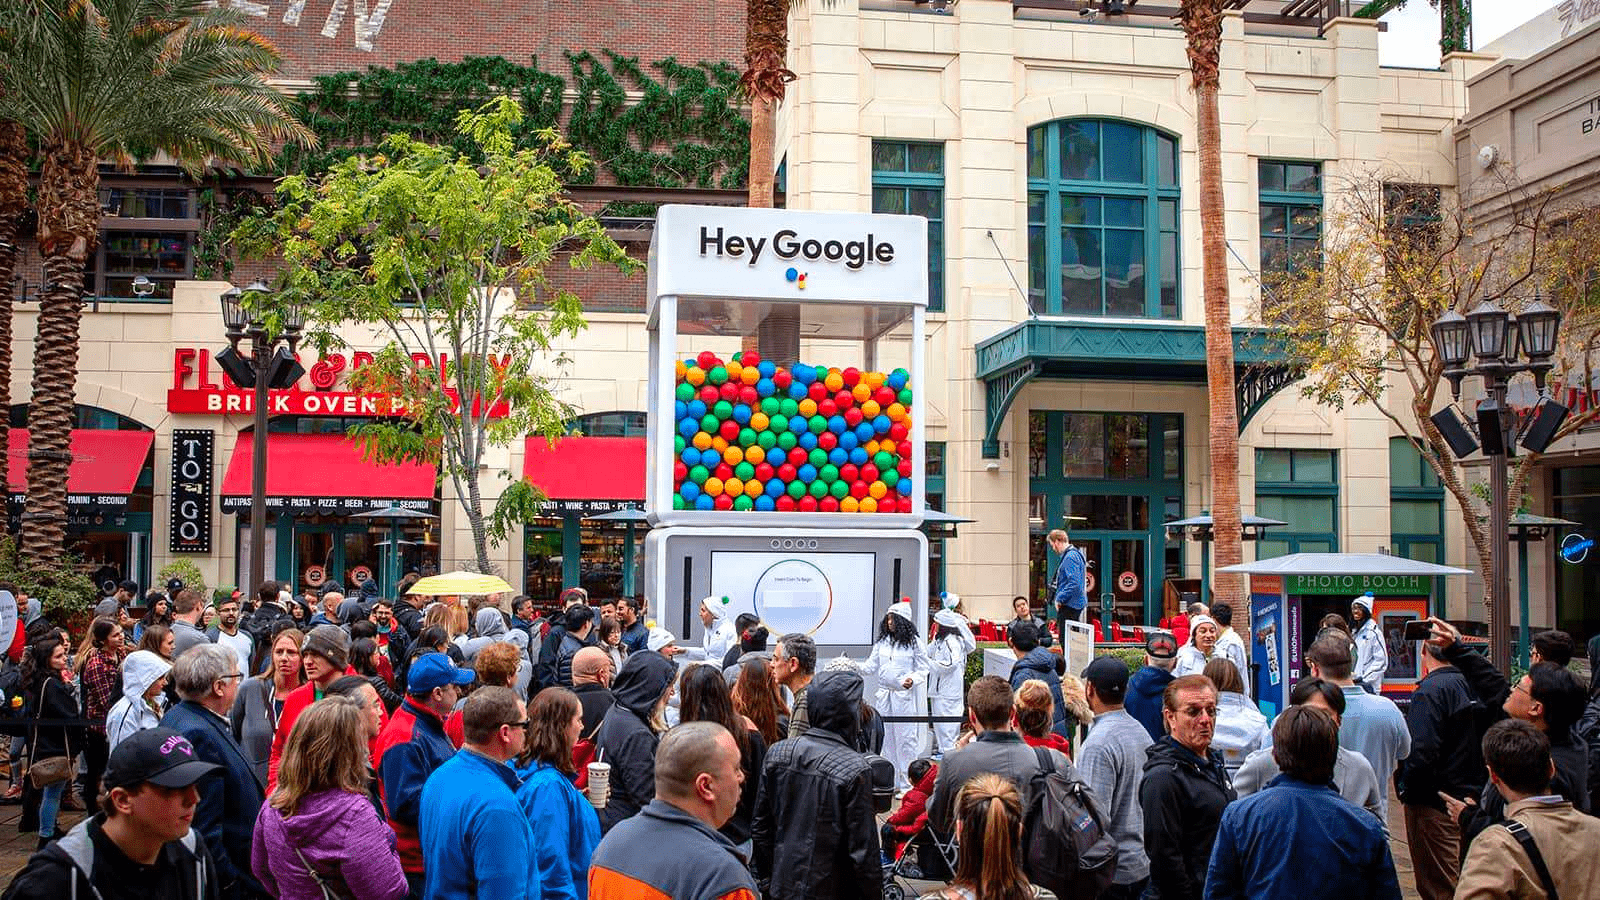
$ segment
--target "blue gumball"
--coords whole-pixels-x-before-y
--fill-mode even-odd
[[[872,427],[875,434],[879,435],[887,433],[892,425],[892,421],[886,414],[880,414],[872,420]]]
[[[750,407],[744,404],[739,404],[734,407],[732,415],[732,419],[740,425],[745,425],[749,423],[751,418],[751,411]]]
[[[705,466],[709,469],[713,469],[722,462],[721,454],[717,451],[713,449],[708,448],[700,452],[700,464]]]
[[[795,383],[805,386],[810,384],[816,380],[816,371],[813,367],[798,363],[792,367],[791,372]]]
[[[908,477],[901,477],[896,484],[896,489],[899,494],[909,496],[912,492],[912,480]]]
[[[687,404],[683,401],[679,400],[675,400],[674,416],[675,420],[681,420],[686,417],[687,409]]]
[[[798,446],[804,450],[809,451],[817,448],[818,444],[817,435],[806,431],[799,434],[798,439]]]
[[[870,422],[863,421],[855,427],[854,434],[858,441],[862,443],[873,440],[876,434],[874,427]]]
[[[700,464],[701,458],[701,452],[697,449],[690,447],[684,450],[680,455],[680,459],[686,466],[691,467]]]
[[[764,496],[775,498],[785,493],[785,484],[779,479],[775,477],[766,482],[764,489]]]
[[[849,451],[849,462],[859,467],[865,465],[870,461],[870,457],[864,448],[858,447]]]
[[[846,464],[849,460],[849,451],[841,447],[836,447],[829,451],[828,458],[829,463],[837,467]]]
[[[765,379],[771,379],[775,374],[777,370],[776,364],[769,360],[761,360],[757,367],[760,376]]]
[[[763,377],[757,381],[755,385],[759,399],[773,396],[776,390],[774,382],[769,378]]]
[[[902,370],[898,369],[888,375],[885,382],[886,386],[897,393],[905,387],[908,382],[908,374]]]
[[[808,394],[806,385],[802,384],[798,379],[794,379],[791,383],[788,389],[788,396],[792,399],[798,400],[806,398]]]
[[[755,510],[765,512],[775,510],[775,501],[773,497],[765,494],[755,497],[754,504]]]
[[[692,418],[698,423],[707,414],[708,409],[703,400],[696,399],[686,404],[686,415]]]
[[[838,415],[834,415],[828,419],[827,424],[828,431],[836,435],[844,434],[848,431],[849,427],[844,418]]]
[[[694,509],[702,511],[709,511],[715,509],[714,499],[706,494],[702,493],[694,500]]]
[[[686,501],[693,502],[701,493],[700,487],[691,481],[685,481],[680,487],[680,493]]]
[[[838,442],[838,446],[847,451],[855,449],[861,443],[854,431],[847,431],[839,435]]]
[[[678,421],[677,432],[685,438],[691,438],[699,431],[699,424],[697,420],[689,419],[688,418]]]
[[[802,482],[808,484],[815,480],[818,474],[817,469],[808,462],[797,469],[797,479]]]

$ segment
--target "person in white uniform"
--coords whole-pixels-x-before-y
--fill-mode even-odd
[[[731,600],[727,597],[708,596],[702,600],[699,615],[705,629],[703,640],[704,659],[720,666],[722,660],[727,653],[737,642],[737,635],[732,622],[728,616],[728,610]]]
[[[1387,666],[1387,655],[1383,638],[1373,614],[1373,594],[1369,592],[1352,599],[1351,610],[1352,622],[1358,625],[1353,636],[1356,649],[1356,663],[1352,674],[1355,682],[1369,693],[1378,695]]]
[[[1220,634],[1216,642],[1212,658],[1225,658],[1234,665],[1238,672],[1243,685],[1242,694],[1247,697],[1251,696],[1251,684],[1249,676],[1244,643],[1240,635],[1232,627],[1233,610],[1227,602],[1219,601],[1212,606],[1211,615],[1218,625]]]
[[[977,646],[966,619],[949,607],[959,600],[947,594],[946,607],[935,614],[936,631],[934,639],[928,648],[930,673],[928,690],[932,715],[960,717],[964,711],[964,678],[968,656]],[[942,755],[953,748],[960,729],[960,722],[934,722],[933,729],[936,752]]]
[[[913,622],[910,603],[903,600],[891,606],[880,624],[877,640],[862,668],[865,675],[876,689],[873,705],[884,716],[924,716],[928,709],[926,691],[930,670],[928,654]],[[886,724],[886,736],[882,755],[894,765],[897,790],[910,789],[906,767],[921,754],[928,729],[922,722],[894,722]]]
[[[1209,615],[1191,616],[1189,641],[1179,651],[1173,673],[1175,677],[1202,674],[1206,664],[1215,649],[1219,632],[1216,622]]]

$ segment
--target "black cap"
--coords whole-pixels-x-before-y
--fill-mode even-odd
[[[1146,642],[1146,651],[1149,656],[1159,659],[1167,659],[1174,658],[1177,654],[1177,643],[1175,638],[1172,634],[1164,632],[1156,632],[1149,637]]]
[[[107,789],[117,787],[131,788],[145,782],[167,788],[183,788],[191,785],[207,775],[220,770],[220,766],[200,760],[189,740],[177,731],[163,726],[138,731],[121,741],[111,753],[101,780]]]
[[[175,595],[183,590],[186,584],[180,579],[175,577],[168,580],[166,587],[169,595]]]
[[[1084,669],[1081,676],[1086,683],[1093,686],[1098,697],[1104,702],[1111,705],[1120,704],[1123,700],[1129,679],[1129,671],[1125,662],[1113,656],[1103,656],[1095,659]]]

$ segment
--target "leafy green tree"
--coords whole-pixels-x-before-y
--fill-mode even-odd
[[[627,273],[637,268],[599,223],[564,194],[559,172],[585,171],[591,161],[547,129],[536,147],[517,146],[523,111],[513,99],[501,98],[457,115],[460,149],[391,134],[373,154],[342,160],[321,176],[294,175],[279,181],[276,211],[243,224],[235,235],[242,247],[281,256],[285,263],[267,320],[294,305],[305,311],[308,342],[324,351],[348,346],[346,336],[365,329],[386,343],[351,376],[355,389],[392,395],[397,415],[351,429],[369,458],[382,462],[421,461],[436,465],[450,483],[471,528],[479,570],[492,571],[488,548],[536,512],[541,496],[527,481],[515,480],[487,513],[479,475],[486,450],[535,434],[562,434],[571,411],[553,392],[567,359],[557,347],[585,327],[579,299],[548,276],[558,261],[580,270],[603,264]],[[446,364],[418,365],[418,357]]]

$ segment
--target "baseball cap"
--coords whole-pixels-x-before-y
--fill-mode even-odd
[[[407,692],[415,695],[426,694],[434,689],[448,684],[465,685],[473,682],[475,675],[471,669],[457,668],[445,653],[431,652],[420,655],[412,662],[407,675]]]
[[[1110,655],[1094,659],[1083,671],[1081,676],[1085,682],[1093,686],[1097,695],[1104,701],[1111,704],[1121,703],[1129,680],[1128,666],[1121,660]]]
[[[183,590],[185,585],[182,579],[174,577],[168,580],[165,587],[170,595],[175,595]]]
[[[1159,659],[1168,659],[1177,656],[1177,645],[1175,637],[1168,633],[1157,633],[1152,635],[1147,639],[1145,647],[1147,655]]]
[[[129,788],[145,782],[167,788],[181,788],[189,786],[213,772],[222,770],[220,766],[200,760],[191,742],[177,731],[163,726],[138,731],[119,742],[110,755],[102,779],[106,788],[120,787]]]

